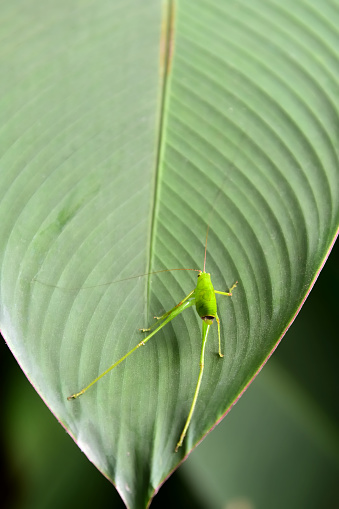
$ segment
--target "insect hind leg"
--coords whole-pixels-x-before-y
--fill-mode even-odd
[[[139,329],[139,331],[144,332],[148,332],[150,331],[159,325],[159,322],[164,320],[169,316],[175,311],[194,294],[194,290],[191,292],[175,306],[170,310],[159,317],[153,317],[157,320],[148,328],[143,328]]]

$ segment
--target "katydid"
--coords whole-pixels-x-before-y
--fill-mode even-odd
[[[236,287],[237,282],[230,288],[229,292],[214,290],[210,274],[205,271],[206,265],[206,259],[207,243],[209,227],[208,226],[206,236],[204,262],[203,270],[193,269],[181,269],[182,270],[196,270],[198,273],[198,281],[195,289],[191,291],[188,295],[169,311],[159,317],[155,317],[157,321],[149,328],[140,330],[143,332],[151,332],[133,348],[96,378],[88,385],[80,391],[68,397],[69,401],[77,398],[83,394],[98,381],[109,372],[116,367],[140,347],[145,345],[153,336],[175,317],[188,308],[195,305],[198,314],[203,321],[202,328],[202,343],[200,357],[200,365],[199,374],[189,413],[178,442],[175,448],[175,453],[181,447],[191,421],[196,404],[199,392],[204,369],[204,360],[206,343],[210,327],[216,318],[218,329],[219,356],[222,357],[221,348],[220,321],[217,312],[217,306],[215,294],[227,296],[232,296],[232,290]]]

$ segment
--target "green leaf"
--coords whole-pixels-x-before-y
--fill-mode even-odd
[[[248,2],[202,0],[178,2],[174,11],[170,2],[102,1],[100,5],[87,2],[1,1],[1,24],[0,167],[1,269],[1,330],[16,359],[40,395],[92,462],[113,482],[130,508],[144,508],[166,477],[228,410],[267,360],[304,300],[329,251],[338,227],[338,11],[329,0],[286,2],[255,0]],[[165,268],[203,268],[206,225],[210,224],[206,266],[217,290],[226,290],[238,279],[239,285],[231,299],[220,296],[218,302],[225,358],[218,359],[216,329],[207,344],[205,371],[197,406],[182,449],[176,455],[173,451],[188,413],[198,375],[202,321],[190,308],[78,400],[70,402],[65,398],[83,387],[140,341],[138,329],[151,323],[153,316],[171,308],[196,286],[192,272],[168,272],[111,284],[106,283]]]

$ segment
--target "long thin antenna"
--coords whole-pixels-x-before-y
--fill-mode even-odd
[[[207,245],[208,236],[209,230],[210,225],[208,224],[206,235],[205,245],[204,262],[203,272],[205,273],[206,261]]]
[[[152,272],[150,272],[117,280],[112,281],[94,285],[78,287],[66,287],[50,284],[40,280],[34,277],[31,282],[37,282],[44,285],[48,287],[57,288],[70,291],[74,290],[78,290],[89,289],[98,287],[107,286],[112,284],[137,278],[149,275],[154,274],[171,271],[192,271],[201,272],[201,269],[179,268],[172,269],[164,269]]]

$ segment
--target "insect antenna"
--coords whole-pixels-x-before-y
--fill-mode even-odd
[[[194,271],[201,272],[201,269],[179,268],[175,268],[171,269],[164,269],[160,270],[141,274],[125,278],[94,285],[85,286],[79,287],[67,287],[51,284],[40,280],[34,277],[31,281],[31,283],[36,282],[48,287],[62,289],[68,291],[87,289],[91,289],[99,287],[107,286],[112,284],[142,277],[149,275],[172,271]]]

